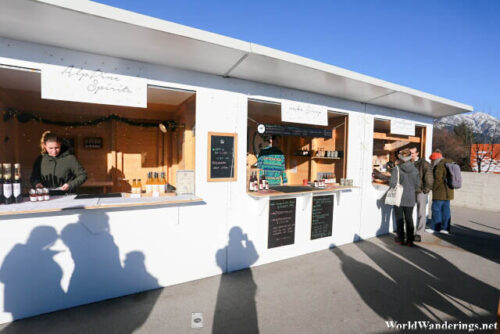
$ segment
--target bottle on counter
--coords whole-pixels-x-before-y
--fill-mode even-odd
[[[3,166],[3,176],[4,181],[3,186],[3,200],[4,204],[10,204],[14,202],[13,189],[12,175],[11,164],[9,163],[4,163]]]
[[[137,192],[137,179],[133,179],[133,181],[131,187],[131,192],[132,194],[136,194]]]
[[[167,191],[167,182],[165,176],[165,172],[161,172],[160,187],[160,193],[166,193]]]
[[[269,186],[267,181],[265,177],[265,174],[263,174],[261,179],[262,183],[262,190],[270,189],[269,188]]]
[[[154,177],[152,181],[152,193],[153,197],[159,197],[159,193],[160,181],[157,172],[154,172]]]
[[[152,192],[152,172],[148,172],[148,177],[146,181],[146,193],[148,194]]]
[[[254,191],[254,173],[252,172],[250,177],[249,180],[249,191],[252,192]]]
[[[13,192],[14,202],[16,203],[20,203],[23,201],[22,194],[22,190],[21,183],[22,185],[21,178],[21,166],[19,163],[15,163],[17,164],[14,164],[14,173]]]
[[[259,182],[257,174],[257,172],[255,172],[254,181],[254,191],[258,191],[259,189]]]
[[[138,180],[137,178],[137,186],[136,188],[137,194],[142,194],[142,185],[140,177]]]

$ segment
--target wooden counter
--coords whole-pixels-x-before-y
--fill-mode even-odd
[[[284,192],[276,191],[271,189],[267,190],[261,190],[257,192],[247,192],[247,194],[251,196],[256,198],[269,197],[286,196],[291,195],[305,194],[312,193],[310,194],[322,193],[342,191],[356,188],[360,187],[352,186],[328,186],[324,188],[316,188],[313,190],[308,191],[288,192]]]
[[[156,197],[150,197],[132,198],[125,196],[129,194],[122,194],[122,197],[102,198],[75,199],[76,195],[58,196],[52,196],[49,201],[32,202],[28,201],[21,203],[0,206],[0,216],[28,214],[51,212],[58,212],[68,210],[88,210],[97,209],[137,207],[146,206],[171,205],[190,203],[203,203],[202,199],[193,195],[176,195],[172,194],[168,196]]]

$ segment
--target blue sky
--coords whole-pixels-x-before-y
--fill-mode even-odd
[[[99,0],[98,2],[243,40],[256,43],[310,58],[471,105],[478,111],[487,112],[500,119],[500,0],[417,0],[395,0],[289,1],[199,1],[141,0]]]

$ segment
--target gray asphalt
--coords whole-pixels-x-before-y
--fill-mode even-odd
[[[453,207],[452,212],[452,235],[425,234],[422,242],[412,248],[395,244],[392,234],[246,270],[110,300],[0,325],[0,333],[226,333],[394,333],[399,331],[388,327],[386,321],[397,321],[401,323],[420,320],[440,324],[446,321],[453,324],[495,323],[498,319],[500,288],[500,213],[489,212]],[[201,328],[192,328],[192,313],[202,313]],[[487,330],[478,333],[491,333],[495,330]],[[458,332],[450,329],[447,333]]]

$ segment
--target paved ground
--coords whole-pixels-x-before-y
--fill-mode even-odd
[[[385,321],[391,319],[402,323],[409,320],[427,320],[431,322],[494,323],[498,315],[500,280],[500,213],[485,212],[460,208],[452,208],[453,221],[452,236],[425,234],[423,242],[412,248],[396,245],[390,235],[372,239],[227,275],[218,276],[157,290],[75,308],[23,320],[0,326],[0,333],[211,333],[365,333],[385,333],[398,332],[387,328]],[[191,312],[200,312],[203,316],[202,329],[191,329]]]

